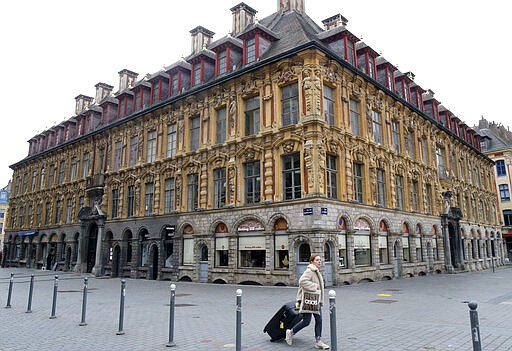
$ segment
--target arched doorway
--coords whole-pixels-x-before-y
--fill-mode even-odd
[[[296,251],[297,255],[296,260],[297,258],[296,265],[296,276],[297,282],[306,269],[309,263],[309,259],[311,255],[311,249],[309,243],[305,242],[300,242],[297,247]]]
[[[120,268],[121,262],[121,250],[119,245],[115,245],[113,252],[112,263],[112,268],[111,277],[119,277]]]
[[[152,268],[151,272],[150,279],[155,280],[158,278],[159,260],[158,246],[156,245],[152,245],[151,249],[152,261]]]
[[[96,252],[97,241],[98,231],[98,227],[95,223],[91,223],[90,228],[89,226],[87,245],[86,251],[87,253],[86,259],[87,265],[87,273],[91,273],[93,268],[95,264]]]
[[[450,248],[450,254],[452,265],[454,268],[458,267],[458,264],[460,261],[457,248],[460,245],[458,241],[461,240],[457,238],[457,237],[454,226],[450,222],[448,225],[449,238]]]
[[[206,244],[202,244],[199,249],[200,249],[199,273],[199,282],[207,283],[208,279],[208,248]]]

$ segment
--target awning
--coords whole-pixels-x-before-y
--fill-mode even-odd
[[[18,233],[18,236],[27,236],[36,234],[36,231],[31,231],[29,232],[22,232]]]

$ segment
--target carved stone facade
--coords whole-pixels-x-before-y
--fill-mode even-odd
[[[492,254],[501,264],[501,240],[494,215],[495,199],[491,161],[475,149],[378,85],[317,49],[304,49],[191,93],[184,93],[153,109],[104,127],[101,131],[28,158],[14,165],[14,185],[4,251],[10,264],[88,271],[115,276],[235,283],[295,284],[311,252],[325,256],[327,284],[335,285],[405,276],[414,276],[446,271],[446,241],[451,240],[441,216],[445,208],[442,192],[453,190],[453,205],[462,209],[463,216],[457,220],[466,240],[473,240],[478,256],[459,255],[458,269],[480,270],[490,267]],[[333,90],[334,123],[326,123],[324,86]],[[449,156],[450,152],[477,171],[478,176],[470,180]],[[98,208],[97,215],[78,218],[79,209]],[[22,178],[34,175],[35,184],[25,189]],[[469,204],[477,200],[487,211],[474,211]],[[393,138],[392,123],[398,127],[398,151]],[[440,158],[447,173],[439,176]],[[61,179],[58,172],[61,164],[66,165]],[[354,118],[359,122],[359,130],[354,130]],[[75,170],[68,162],[76,158]]]

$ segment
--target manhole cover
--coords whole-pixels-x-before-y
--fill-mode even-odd
[[[379,299],[375,300],[369,301],[375,303],[390,304],[398,301],[396,300],[388,300],[382,299]]]

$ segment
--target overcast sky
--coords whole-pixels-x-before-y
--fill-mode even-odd
[[[231,30],[232,15],[229,9],[241,2],[236,0],[195,1],[147,0],[89,0],[85,1],[20,0],[0,2],[0,63],[3,79],[0,89],[1,114],[0,159],[0,187],[5,186],[13,174],[9,166],[27,156],[29,138],[73,116],[76,95],[82,94],[95,97],[95,83],[102,82],[118,87],[118,72],[125,68],[143,75],[156,72],[190,53],[190,30],[200,25],[216,33],[214,40],[224,36]],[[511,117],[506,105],[512,80],[511,57],[509,15],[506,1],[448,0],[415,1],[405,0],[371,1],[363,0],[351,1],[305,0],[306,13],[321,26],[321,20],[340,13],[348,19],[348,29],[404,72],[411,71],[416,75],[415,82],[423,88],[433,90],[437,99],[471,127],[482,117],[509,126]],[[244,0],[247,4],[258,11],[257,18],[263,18],[277,11],[277,0]]]

